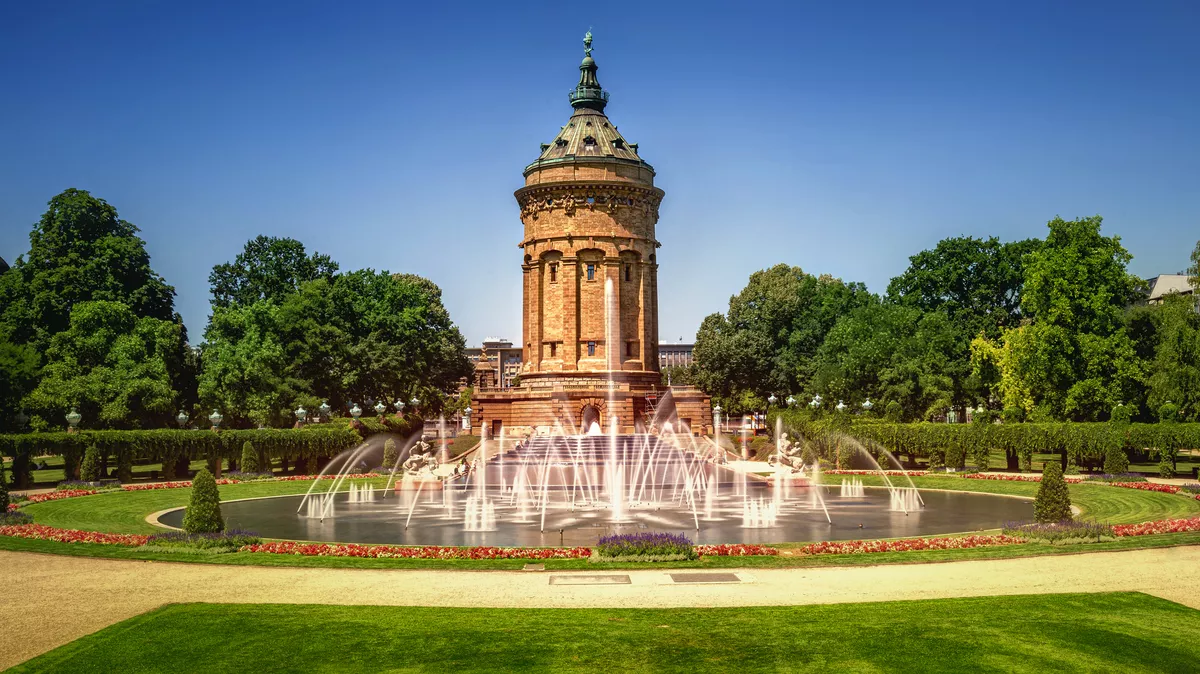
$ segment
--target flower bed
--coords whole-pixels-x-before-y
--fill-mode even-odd
[[[770,556],[779,554],[779,549],[757,544],[699,544],[694,546],[695,551],[701,556]]]
[[[591,549],[585,547],[567,548],[530,548],[407,546],[341,544],[312,544],[285,541],[242,546],[238,551],[248,552],[310,556],[326,556],[372,558],[445,559],[582,559],[591,556]]]
[[[145,535],[123,534],[115,534],[64,529],[35,524],[21,524],[23,525],[0,526],[0,536],[5,536],[70,543],[88,543],[118,545],[135,547],[144,545],[149,537]]]
[[[825,475],[858,475],[863,476],[876,475],[880,474],[880,470],[847,470],[832,469],[828,470],[822,470],[821,473]],[[922,476],[932,474],[928,471],[920,470],[903,471],[902,470],[887,470],[882,472],[889,476]]]
[[[33,504],[64,499],[81,496],[92,495],[99,492],[93,489],[71,489],[31,495],[19,505]]]
[[[965,479],[989,480],[1004,481],[1027,482],[1041,482],[1041,475],[1027,474],[1002,474],[980,473],[969,473],[961,476]],[[1077,476],[1064,476],[1064,480],[1069,483],[1079,483],[1084,481],[1084,478]]]
[[[1190,518],[1161,520],[1137,524],[1116,525],[1112,526],[1115,536],[1136,536],[1158,534],[1192,532],[1200,531],[1200,516]]]
[[[799,553],[807,555],[830,554],[850,554],[928,550],[968,549],[972,548],[1025,543],[1023,539],[1003,534],[999,535],[978,535],[958,537],[914,538],[910,539],[890,540],[827,541],[806,545],[800,548]]]
[[[1162,493],[1175,494],[1179,492],[1180,488],[1174,485],[1145,482],[1108,482],[1110,486],[1158,492]]]

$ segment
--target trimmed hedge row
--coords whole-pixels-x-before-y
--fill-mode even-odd
[[[240,459],[244,443],[250,442],[256,450],[271,458],[294,457],[313,460],[333,456],[362,442],[363,436],[353,428],[325,426],[296,429],[260,429],[211,431],[162,429],[150,430],[84,430],[73,433],[60,432],[13,435],[0,435],[0,455],[13,456],[15,460],[13,470],[15,484],[23,488],[30,483],[29,466],[31,457],[47,455],[63,455],[68,475],[73,474],[87,449],[93,447],[102,455],[116,457],[119,466],[130,466],[134,458],[167,464],[202,458],[214,462],[221,459]]]
[[[832,458],[843,443],[839,438],[850,437],[868,446],[877,443],[893,453],[925,458],[941,465],[962,468],[969,459],[978,465],[985,462],[992,451],[1002,451],[1008,456],[1010,469],[1019,460],[1021,470],[1030,470],[1034,453],[1059,454],[1075,465],[1102,465],[1111,452],[1148,452],[1174,460],[1181,448],[1200,448],[1200,423],[1117,424],[1105,423],[1014,423],[997,424],[892,423],[858,419],[845,415],[827,415],[815,417],[808,413],[786,411],[780,414],[785,428],[802,434]]]

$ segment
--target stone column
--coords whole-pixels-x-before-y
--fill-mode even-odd
[[[561,261],[559,285],[562,296],[562,328],[560,333],[562,337],[562,361],[564,370],[578,370],[579,352],[579,299],[581,278],[579,272],[578,258],[564,256]]]

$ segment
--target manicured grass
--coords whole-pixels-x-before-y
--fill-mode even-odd
[[[85,637],[10,670],[16,672],[198,671],[216,672],[339,671],[623,671],[627,672],[828,671],[1191,672],[1200,656],[1200,612],[1168,601],[1136,593],[975,598],[821,606],[700,609],[502,609],[190,604],[167,606]]]

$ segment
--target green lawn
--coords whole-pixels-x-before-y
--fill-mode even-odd
[[[232,672],[528,671],[721,672],[733,671],[946,672],[977,671],[1030,672],[1194,672],[1200,653],[1200,611],[1136,592],[977,598],[821,606],[714,609],[505,609],[186,604],[167,606],[97,632],[10,670],[14,672],[86,672],[179,671]]]

